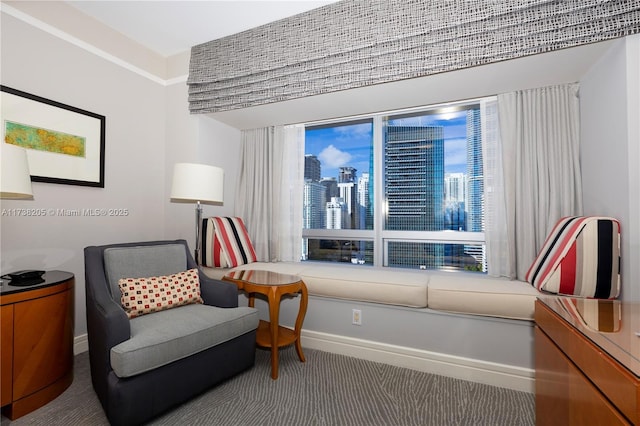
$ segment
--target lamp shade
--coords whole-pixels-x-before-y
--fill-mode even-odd
[[[0,142],[2,146],[0,150],[1,169],[0,188],[0,198],[5,199],[33,199],[29,168],[27,158],[27,154],[25,149],[14,145]]]
[[[223,169],[213,166],[201,164],[189,163],[176,163],[174,167],[173,181],[172,186],[171,199],[177,201],[205,202],[223,202],[224,174]]]

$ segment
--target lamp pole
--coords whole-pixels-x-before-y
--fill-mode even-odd
[[[199,200],[198,202],[197,200],[195,212],[196,218],[195,217],[196,223],[196,246],[194,251],[196,263],[201,264],[200,256],[201,238],[202,238],[201,233],[201,224],[203,208]]]

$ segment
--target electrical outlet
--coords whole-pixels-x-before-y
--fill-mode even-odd
[[[362,325],[362,317],[361,310],[357,309],[353,309],[352,312],[352,324],[355,325]]]

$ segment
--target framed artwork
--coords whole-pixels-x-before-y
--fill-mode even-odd
[[[104,188],[105,122],[104,116],[87,111],[4,86],[0,86],[1,123],[3,142],[26,148],[32,181]]]

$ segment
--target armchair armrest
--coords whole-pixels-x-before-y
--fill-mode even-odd
[[[108,385],[107,382],[109,374],[112,370],[110,360],[110,351],[112,347],[130,338],[130,328],[129,319],[121,306],[113,300],[109,291],[104,270],[103,249],[94,246],[85,248],[85,279],[87,331],[92,381],[101,401],[106,399]]]
[[[219,280],[213,279],[205,275],[199,267],[199,275],[201,295],[206,305],[210,305],[227,308],[238,307],[238,290],[235,284]]]
[[[130,330],[129,319],[121,306],[114,300],[109,292],[109,288],[104,271],[103,250],[97,247],[86,247],[85,252],[85,268],[86,306],[88,334],[90,349],[94,346],[97,351],[108,353],[112,347],[130,338]]]

